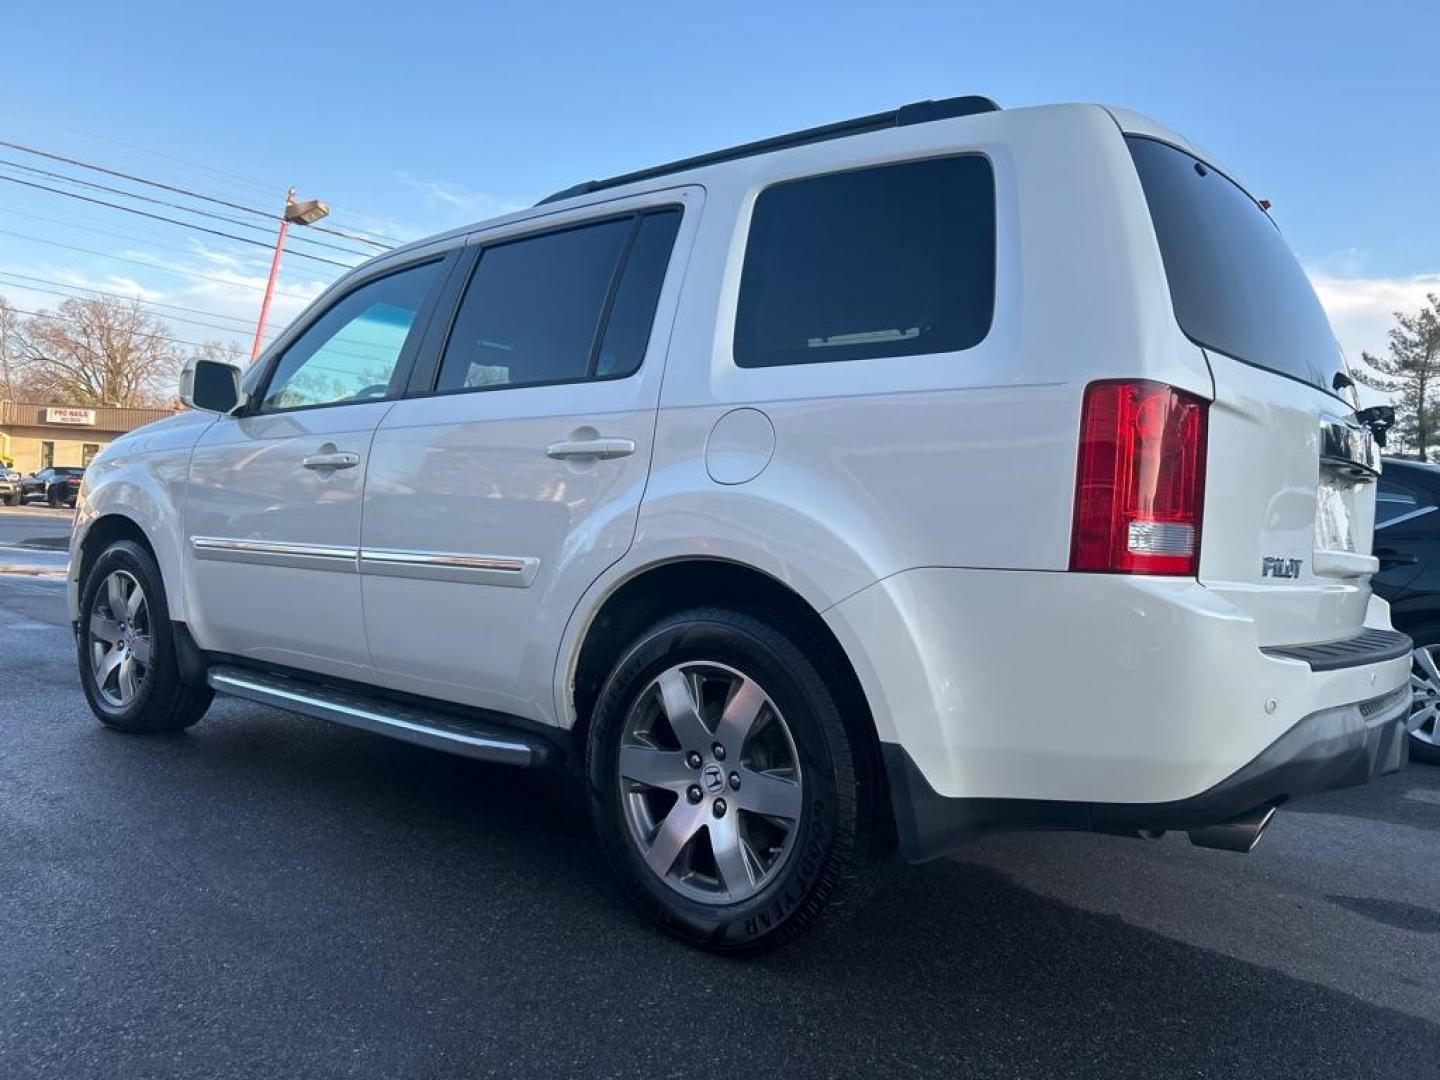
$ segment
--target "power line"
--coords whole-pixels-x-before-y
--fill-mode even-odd
[[[13,168],[95,190],[103,191],[150,204],[166,207],[250,229],[261,230],[260,226],[236,217],[157,198],[61,173],[0,158],[0,165]],[[294,238],[294,242],[310,244],[365,259],[372,257],[370,253],[361,252],[345,246],[301,236]],[[277,215],[272,220],[281,220]]]
[[[165,320],[193,325],[243,337],[252,335],[252,329],[244,327],[233,327],[184,317],[164,312],[154,316]],[[63,297],[67,299],[92,299],[91,297],[77,296],[72,293],[31,285],[16,285],[30,292],[41,293]],[[103,293],[98,290],[88,290],[100,293],[101,296],[148,306],[168,307],[136,297],[127,297],[120,294]],[[274,336],[272,331],[263,336],[268,337]],[[229,318],[221,314],[220,318]]]
[[[217,342],[196,342],[175,337],[168,333],[164,327],[155,330],[138,332],[140,336],[152,338],[162,337],[175,344],[186,345],[197,348],[207,348]],[[48,311],[39,312],[17,308],[11,308],[15,313],[32,317],[49,318],[78,324],[79,320],[56,312]]]
[[[66,220],[53,218],[7,207],[0,207],[0,213],[7,213],[33,220],[105,236],[109,236],[144,244],[150,247],[178,253],[193,257],[202,253],[192,249],[157,241],[150,237],[131,233],[113,230]],[[227,249],[222,251],[216,246],[217,253],[234,256],[238,258],[247,253],[233,252]]]
[[[112,202],[7,175],[0,174],[1,180],[83,201],[231,240],[264,248],[273,247],[264,241],[195,224]],[[348,270],[353,269],[354,265],[296,250],[293,255]]]
[[[150,148],[70,125],[58,124],[47,118],[46,123],[47,130],[58,128],[86,139],[121,147],[189,167],[250,187],[261,193],[271,194],[283,185],[268,183],[256,178],[230,172]],[[37,116],[6,105],[0,110],[14,117],[21,117],[32,122],[37,121]]]
[[[249,188],[258,193],[270,196],[287,185],[263,181],[257,178],[218,168],[138,144],[69,125],[58,125],[47,117],[46,130],[60,129],[92,141],[101,142],[178,164]],[[370,216],[348,206],[342,207],[331,203],[331,211],[344,216],[366,217]],[[34,121],[36,116],[8,106],[0,106],[0,112]],[[370,229],[361,229],[373,238],[399,244],[403,241],[392,241],[387,237]]]
[[[12,286],[32,291],[52,292],[56,295],[69,295],[50,289],[32,288],[31,282],[84,293],[88,293],[124,301],[133,301],[150,306],[205,316],[211,318],[234,320],[248,326],[254,323],[250,318],[152,300],[146,298],[103,290],[92,287],[10,271],[0,270],[0,277],[19,279]],[[0,285],[13,283],[0,282]]]
[[[263,286],[170,267],[164,265],[67,244],[10,230],[0,229],[0,235],[6,235],[59,248],[141,266],[156,271],[199,280],[209,281],[228,286],[244,288],[259,292],[264,292]],[[275,289],[275,295],[288,297],[308,303],[314,298],[285,290]]]
[[[114,169],[6,140],[0,139],[0,146],[6,147],[134,182],[143,184],[230,208],[272,219],[276,217],[273,213],[235,202]],[[399,242],[387,237],[380,237],[389,244],[366,237],[355,235],[330,227],[317,225],[309,226],[319,231],[337,235],[384,250]]]
[[[354,340],[346,342],[342,332],[329,339],[314,355],[332,355],[354,359],[369,363],[383,362],[394,351],[384,344]],[[131,331],[132,334],[152,338],[163,337],[170,342],[200,348],[205,348],[217,342],[196,342],[175,337],[158,317],[159,328],[148,331]],[[34,318],[50,318],[78,325],[84,325],[84,319],[56,311],[36,311],[12,307],[9,311]],[[355,375],[351,369],[314,362],[313,356],[303,364],[303,370],[323,370],[345,375]],[[335,347],[336,342],[361,348],[378,350],[372,354],[358,353]],[[173,319],[179,322],[191,322],[191,320]]]

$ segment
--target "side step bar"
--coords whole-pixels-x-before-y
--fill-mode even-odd
[[[396,703],[287,677],[226,665],[210,667],[205,678],[215,691],[461,756],[524,768],[549,764],[556,755],[556,748],[542,738],[494,724],[415,706]]]

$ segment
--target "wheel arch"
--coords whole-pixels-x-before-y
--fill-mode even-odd
[[[811,602],[785,582],[749,564],[725,558],[692,556],[673,558],[637,567],[613,581],[590,607],[588,617],[576,629],[562,669],[560,715],[573,732],[578,745],[584,743],[593,706],[604,681],[626,648],[645,627],[668,614],[703,606],[719,606],[776,618],[804,638],[803,644],[816,655],[844,699],[843,705],[861,724],[879,768],[879,740],[869,702],[855,667],[837,637]]]
[[[162,555],[167,545],[157,542],[155,530],[147,526],[138,515],[128,512],[126,508],[116,507],[102,512],[88,513],[83,523],[77,523],[78,538],[73,548],[69,578],[71,618],[78,618],[80,595],[90,569],[97,557],[114,542],[127,539],[139,544],[155,561],[159,568],[166,595],[165,599],[173,620],[184,623],[183,592],[179,567]]]

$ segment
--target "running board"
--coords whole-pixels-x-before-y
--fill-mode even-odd
[[[555,757],[555,748],[542,738],[492,723],[410,705],[406,705],[287,677],[233,666],[211,666],[206,675],[207,683],[218,692],[465,757],[524,768],[547,764]]]

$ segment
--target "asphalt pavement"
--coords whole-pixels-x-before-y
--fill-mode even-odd
[[[0,1078],[430,1078],[471,1076],[802,1077],[1440,1077],[1440,769],[1418,766],[1365,788],[1327,794],[1284,811],[1250,857],[1191,848],[1179,835],[1153,842],[1063,834],[992,837],[954,857],[918,867],[894,866],[866,914],[757,960],[718,959],[669,941],[634,915],[611,886],[590,842],[579,793],[568,779],[510,772],[234,701],[218,701],[202,724],[178,736],[126,737],[98,726],[78,690],[60,579],[0,575]]]
[[[73,514],[70,509],[51,509],[41,504],[32,504],[24,507],[0,507],[0,573],[54,574],[63,571],[66,561],[66,552]]]

